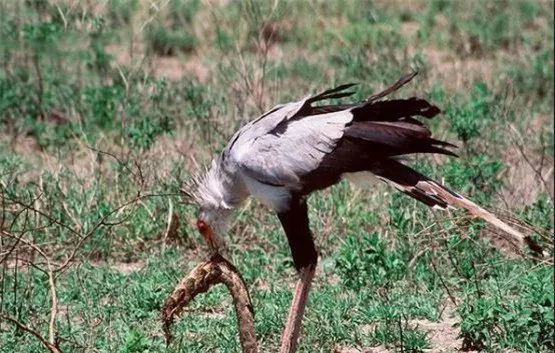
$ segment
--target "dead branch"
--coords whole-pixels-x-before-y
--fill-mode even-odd
[[[22,323],[18,320],[1,312],[0,313],[0,318],[1,318],[12,323],[21,329],[33,335],[53,353],[63,353],[57,346],[57,345],[50,342],[42,336],[39,332],[28,326]]]
[[[49,322],[48,329],[48,341],[36,331],[25,325],[17,320],[2,313],[0,313],[0,317],[1,317],[13,323],[22,329],[33,334],[44,344],[49,348],[51,352],[62,352],[57,345],[56,334],[56,319],[58,311],[58,305],[56,287],[55,283],[54,268],[49,257],[35,244],[23,238],[19,237],[4,230],[1,230],[2,234],[17,239],[17,241],[21,242],[29,246],[45,259],[47,268],[48,281],[49,285],[51,301]]]
[[[543,187],[546,192],[550,198],[551,202],[555,201],[554,200],[554,195],[550,191],[549,183],[547,179],[551,171],[549,171],[545,177],[543,171],[545,159],[546,146],[542,142],[542,148],[541,159],[538,167],[536,164],[527,153],[526,148],[523,142],[521,142],[523,139],[522,135],[519,134],[517,129],[511,123],[510,128],[510,137],[514,145],[518,150],[522,158],[533,171]]]
[[[240,341],[243,353],[257,353],[258,351],[254,323],[254,316],[253,309],[246,284],[237,269],[228,261],[219,254],[213,254],[210,259],[199,264],[182,280],[168,297],[165,302],[162,310],[163,314],[163,327],[166,339],[169,345],[172,338],[170,329],[174,319],[184,308],[187,304],[191,301],[200,293],[206,292],[214,285],[221,283],[225,284],[232,295],[238,322],[239,334]]]

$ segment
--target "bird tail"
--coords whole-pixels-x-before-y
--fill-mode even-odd
[[[533,252],[541,254],[542,252],[541,246],[532,241],[531,237],[526,236],[501,220],[496,216],[465,197],[441,185],[437,182],[429,178],[393,159],[386,159],[372,167],[371,171],[380,179],[406,194],[431,207],[436,208],[446,209],[450,207],[458,207],[466,209],[473,215],[481,218],[495,227],[505,232],[508,236],[503,237],[520,250],[525,243]]]

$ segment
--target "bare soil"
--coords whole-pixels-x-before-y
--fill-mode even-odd
[[[453,326],[459,321],[452,305],[448,304],[443,312],[439,321],[435,322],[425,319],[418,319],[410,321],[411,326],[416,328],[422,331],[427,332],[430,348],[424,351],[428,353],[438,353],[459,352],[462,346],[462,339],[458,338],[459,333],[459,329]],[[391,353],[396,352],[395,347],[387,348],[383,346],[365,347],[361,348],[347,347],[339,347],[334,349],[334,353]],[[465,351],[468,353],[478,353],[475,351]]]

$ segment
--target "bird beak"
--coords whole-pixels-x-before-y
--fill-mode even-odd
[[[207,243],[211,250],[214,250],[216,253],[218,249],[215,239],[214,234],[211,227],[208,227],[207,231],[203,234],[202,233],[203,237]]]
[[[230,259],[230,254],[227,254],[228,250],[225,243],[224,239],[217,234],[213,232],[212,228],[209,225],[205,233],[201,233],[201,235],[209,247],[209,251],[211,255],[218,254],[223,255],[226,259]],[[189,220],[190,225],[195,228],[197,223],[193,220]]]
[[[212,228],[209,225],[208,228],[204,234],[201,234],[208,245],[211,253],[213,254],[216,253],[220,253],[220,252],[224,246],[225,245],[223,239],[217,234],[213,232]]]
[[[208,245],[211,255],[218,254],[220,255],[229,261],[231,261],[231,253],[224,240],[219,234],[213,232],[212,228],[209,228],[204,238]]]

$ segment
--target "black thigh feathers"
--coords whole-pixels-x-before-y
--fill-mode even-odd
[[[316,265],[317,261],[317,254],[311,231],[309,227],[309,223],[307,206],[305,198],[300,196],[293,196],[289,204],[289,210],[278,213],[278,216],[288,239],[294,262],[295,268],[300,271],[301,269],[310,265]]]

